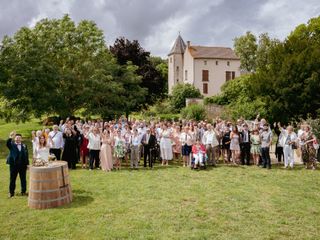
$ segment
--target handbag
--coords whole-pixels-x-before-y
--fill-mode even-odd
[[[297,149],[297,144],[296,143],[292,143],[291,147],[293,148],[291,149]]]

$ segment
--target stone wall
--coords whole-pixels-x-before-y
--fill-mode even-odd
[[[212,119],[212,118],[221,117],[222,114],[224,110],[224,107],[220,105],[212,104],[207,104],[209,105],[205,105],[205,108],[207,112],[207,117]]]
[[[220,117],[222,114],[224,110],[224,107],[220,105],[214,104],[207,104],[209,105],[204,105],[205,108],[207,113],[207,117],[212,119],[213,118]],[[203,99],[199,98],[187,98],[186,101],[186,106],[193,105],[191,104],[196,104],[203,105],[204,104]]]

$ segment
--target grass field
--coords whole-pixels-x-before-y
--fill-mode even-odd
[[[223,165],[203,171],[194,171],[174,165],[167,167],[156,166],[153,170],[140,169],[136,171],[123,170],[106,174],[100,170],[91,171],[79,169],[71,171],[71,178],[74,200],[72,204],[60,208],[45,210],[28,209],[26,197],[17,196],[12,199],[7,199],[9,172],[4,160],[7,152],[1,143],[0,185],[0,239],[157,239],[320,239],[320,194],[319,189],[320,171],[306,171],[302,166],[298,166],[293,170],[284,170],[278,167],[268,170],[252,167],[235,167]],[[20,127],[28,131],[28,125]],[[0,137],[6,137],[9,131]],[[20,186],[18,182],[17,191],[19,192]]]

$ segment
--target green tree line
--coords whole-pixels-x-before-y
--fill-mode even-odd
[[[163,92],[166,92],[166,61],[159,58],[151,57],[150,53],[141,48],[137,41],[131,42],[123,38],[117,39],[113,47],[108,48],[104,38],[104,34],[93,21],[83,20],[76,25],[69,16],[65,15],[62,19],[44,19],[38,22],[33,28],[23,27],[12,36],[5,36],[0,46],[0,117],[9,120],[24,121],[33,116],[38,117],[51,114],[63,117],[73,115],[80,110],[87,115],[97,114],[104,118],[109,118],[122,114],[128,114],[143,107],[146,103],[150,104],[160,98],[164,97]],[[121,59],[121,54],[127,57]]]
[[[288,122],[298,120],[301,118],[316,117],[320,115],[320,17],[309,19],[308,24],[302,24],[296,27],[284,41],[270,38],[266,32],[257,37],[250,32],[235,39],[234,44],[235,50],[241,60],[241,70],[247,74],[226,83],[222,88],[222,94],[205,100],[207,102],[213,102],[226,106],[228,114],[233,118],[242,116],[246,118],[253,118],[258,114],[269,119],[269,121],[275,121]]]

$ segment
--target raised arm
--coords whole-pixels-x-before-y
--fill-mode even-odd
[[[12,148],[12,142],[15,137],[16,133],[17,132],[13,131],[9,134],[9,138],[7,140],[6,145],[9,150],[13,149]]]

